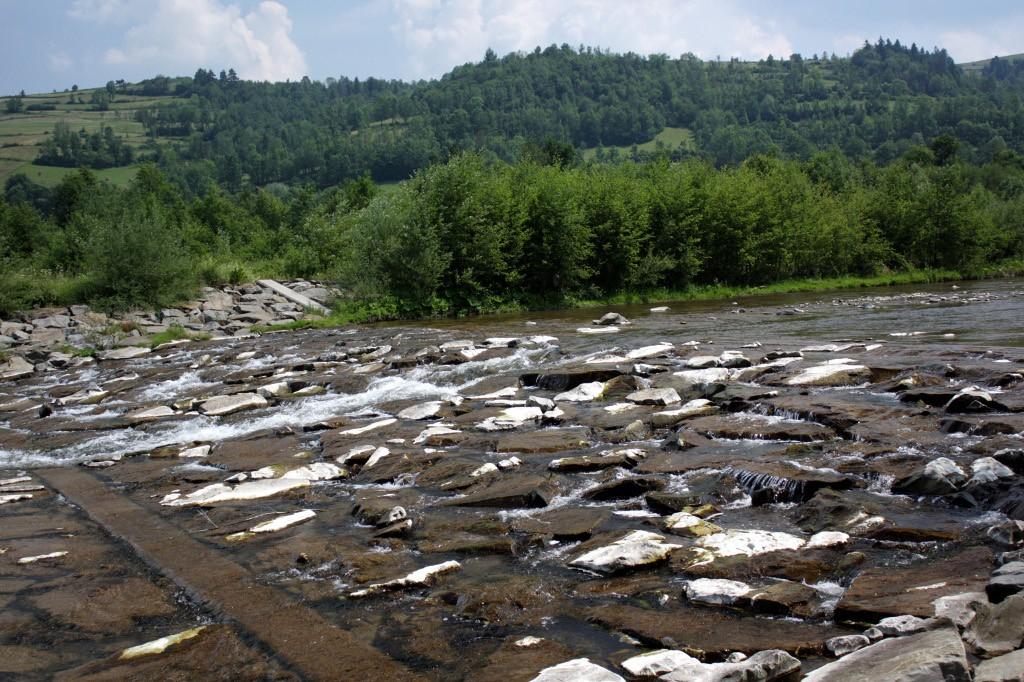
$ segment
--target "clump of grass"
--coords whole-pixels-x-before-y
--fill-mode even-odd
[[[209,340],[210,335],[205,333],[196,333],[190,332],[179,325],[171,325],[166,331],[160,332],[149,337],[147,344],[149,347],[153,348],[166,343],[179,340],[190,340],[194,341]]]

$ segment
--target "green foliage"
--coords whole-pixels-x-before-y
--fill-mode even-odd
[[[807,165],[770,157],[752,157],[737,168],[718,170],[703,162],[634,164],[569,168],[524,162],[513,166],[489,163],[477,155],[463,154],[421,173],[395,193],[377,199],[352,218],[344,242],[343,279],[359,300],[380,302],[397,316],[474,313],[609,297],[625,292],[676,291],[709,286],[750,287],[781,281],[866,277],[907,268],[975,273],[993,262],[1021,255],[1024,242],[1019,208],[1024,192],[1011,192],[1013,200],[1002,200],[976,181],[977,171],[956,161],[943,166],[905,161],[883,169],[857,167],[832,154],[817,156]],[[1024,171],[1003,168],[986,175],[1006,187]]]
[[[158,306],[167,304],[187,294],[193,283],[181,228],[171,210],[159,201],[158,197],[136,185],[130,190],[128,200],[121,206],[106,206],[81,218],[88,234],[82,266],[90,275],[94,298],[107,308],[122,309],[134,306]]]

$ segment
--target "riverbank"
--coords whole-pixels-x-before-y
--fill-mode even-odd
[[[576,298],[529,307],[512,307],[494,313],[460,317],[486,319],[493,316],[514,313],[540,312],[571,308],[594,308],[638,304],[668,304],[687,301],[707,301],[744,297],[797,293],[824,293],[876,287],[968,281],[1020,276],[1024,275],[1024,260],[1013,259],[970,272],[936,269],[924,269],[895,272],[869,276],[849,276],[833,278],[804,278],[757,286],[737,286],[721,285],[697,286],[680,289],[660,289],[642,292],[627,292],[599,298]],[[436,318],[404,318],[387,315],[377,308],[358,301],[345,302],[337,300],[331,313],[322,317],[315,317],[256,328],[260,332],[343,327],[347,325],[386,321],[397,322],[421,322]]]

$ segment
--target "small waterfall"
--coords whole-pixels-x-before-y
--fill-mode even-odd
[[[808,491],[804,481],[798,481],[768,473],[754,472],[746,470],[737,470],[733,472],[740,486],[744,488],[751,497],[753,506],[775,503],[804,502],[814,491]]]

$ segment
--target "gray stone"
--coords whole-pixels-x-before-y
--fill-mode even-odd
[[[619,313],[609,312],[604,315],[599,319],[593,321],[593,324],[605,326],[610,325],[621,325],[630,324],[629,320]]]
[[[871,641],[866,635],[847,635],[831,638],[824,643],[826,647],[834,656],[841,657],[870,645]]]
[[[263,397],[255,393],[240,393],[235,395],[218,396],[202,402],[199,406],[201,412],[209,416],[225,416],[243,410],[263,408],[269,405],[268,401]]]
[[[112,360],[122,360],[136,358],[151,352],[149,348],[140,346],[129,346],[97,353],[97,359],[105,361]]]
[[[974,682],[1024,682],[1024,650],[1019,650],[1011,653],[981,662],[976,666]]]
[[[647,389],[634,392],[626,396],[625,400],[636,404],[664,406],[680,402],[680,397],[674,388],[662,388],[660,389]]]
[[[989,656],[999,656],[1020,648],[1024,639],[1024,594],[1018,593],[997,604],[979,603],[976,607],[976,616],[970,623],[964,633],[964,641]]]
[[[884,640],[853,652],[836,661],[815,670],[803,678],[805,682],[881,682],[925,682],[933,680],[947,682],[970,682],[971,674],[963,643],[954,628],[942,628],[918,634]]]
[[[998,603],[1010,596],[1024,590],[1024,561],[1015,561],[1009,563],[1005,563],[994,571],[989,583],[986,587],[987,596],[991,602]]]
[[[35,369],[33,365],[20,356],[12,356],[5,362],[0,364],[0,380],[15,380],[30,376],[34,373]]]

